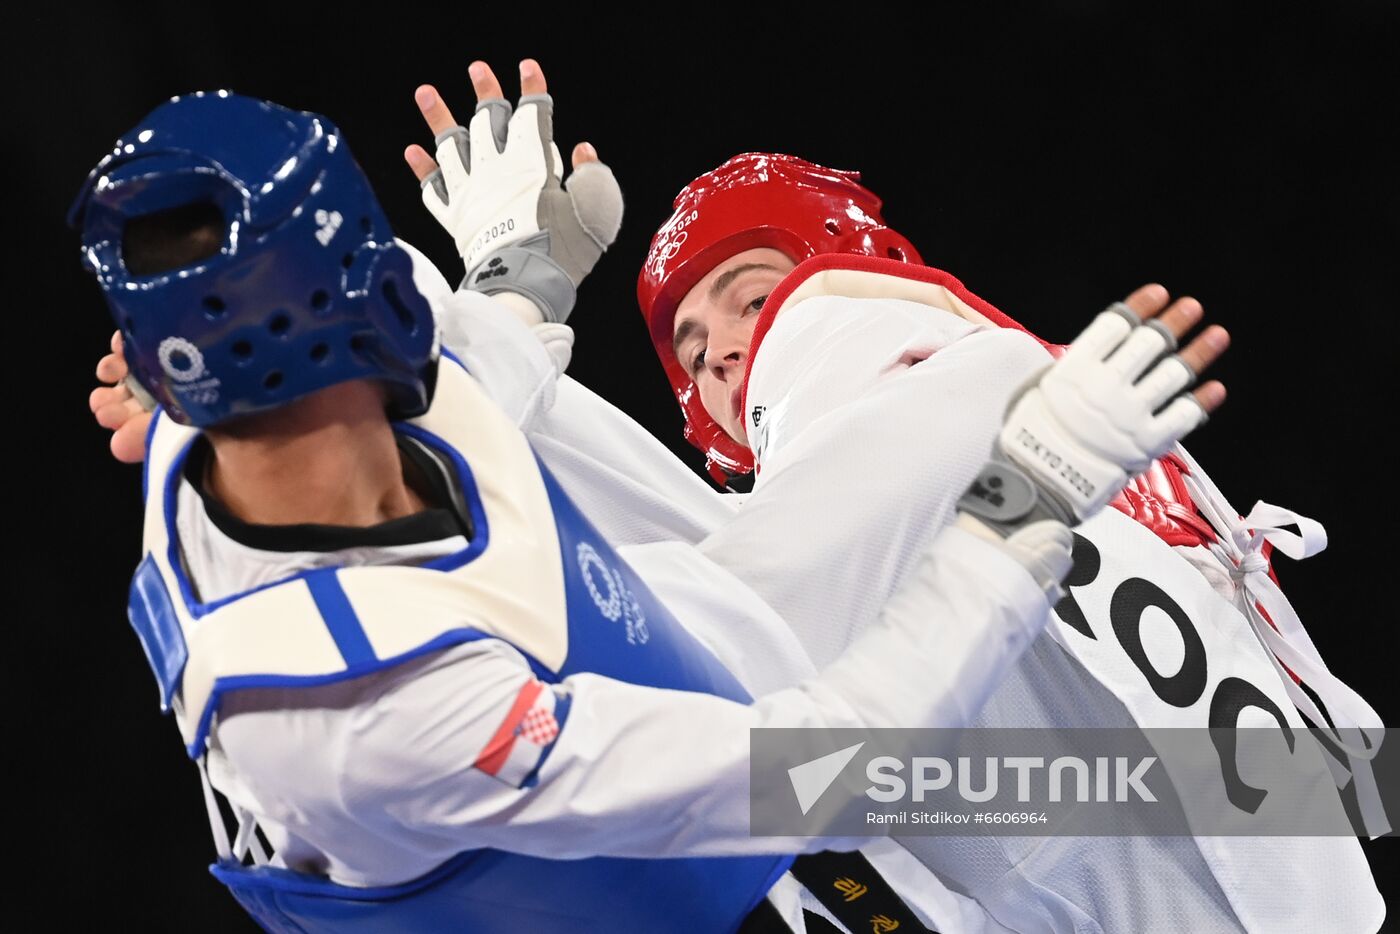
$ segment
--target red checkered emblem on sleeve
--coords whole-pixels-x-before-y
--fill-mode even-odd
[[[542,746],[551,742],[557,737],[559,730],[558,724],[552,712],[543,708],[537,707],[530,710],[523,719],[520,724],[518,732],[521,737],[531,743]]]
[[[493,736],[477,757],[474,767],[517,788],[522,787],[540,765],[549,747],[561,733],[562,710],[557,716],[558,699],[552,690],[536,680],[532,679],[525,682],[513,700]]]

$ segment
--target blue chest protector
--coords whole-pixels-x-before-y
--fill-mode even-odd
[[[417,880],[392,887],[354,888],[285,869],[220,860],[210,870],[265,929],[277,932],[501,931],[512,932],[645,931],[725,932],[735,929],[792,863],[791,856],[714,858],[553,860],[483,849],[463,852]],[[199,605],[179,565],[173,520],[178,471],[192,439],[187,430],[158,419],[165,427],[153,429],[148,480],[147,554],[133,582],[130,614],[167,701],[180,690],[184,704],[175,703],[191,756],[201,755],[221,693],[253,685],[323,684],[389,668],[417,654],[501,633],[460,624],[437,630],[427,642],[386,655],[368,623],[356,617],[351,579],[365,580],[376,568],[316,570],[215,605]],[[575,673],[590,672],[641,685],[708,693],[743,702],[749,696],[722,664],[684,629],[579,511],[542,464],[530,455],[522,436],[511,470],[533,472],[529,485],[551,513],[558,547],[551,557],[563,570],[546,576],[561,581],[567,642],[562,661],[547,661],[518,644],[541,682],[557,683]],[[279,674],[266,666],[221,673],[203,659],[218,652],[199,629],[221,613],[227,630],[239,622],[223,612],[281,587],[308,587],[342,656],[332,670],[312,676]],[[424,567],[422,574],[455,574],[492,549],[512,549],[512,510],[500,507],[503,486],[460,445],[432,431],[432,413],[401,428],[450,456],[474,522],[473,542],[467,552]],[[444,358],[444,381],[458,384],[466,373]],[[499,470],[499,450],[482,453]],[[161,431],[185,434],[160,440]],[[454,392],[440,385],[439,397]]]

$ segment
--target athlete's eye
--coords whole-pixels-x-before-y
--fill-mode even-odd
[[[761,311],[769,295],[763,295],[750,302],[745,308],[745,313],[750,311],[755,312]]]
[[[697,374],[703,369],[705,362],[705,352],[702,348],[693,360],[691,369],[693,374]]]

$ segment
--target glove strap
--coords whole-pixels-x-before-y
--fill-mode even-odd
[[[558,323],[564,321],[573,308],[576,297],[576,287],[564,269],[548,255],[549,235],[546,230],[494,252],[467,273],[460,287],[482,292],[488,295],[503,291],[512,291],[525,295],[537,304],[547,322]]]
[[[976,518],[1004,538],[1033,522],[1052,519],[1073,527],[1078,521],[1070,505],[1031,480],[1022,469],[1007,459],[999,447],[957,503],[958,509]]]

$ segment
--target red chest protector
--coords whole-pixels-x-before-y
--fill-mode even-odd
[[[1333,739],[1346,754],[1358,785],[1358,801],[1368,826],[1383,834],[1388,828],[1369,766],[1384,733],[1380,718],[1365,700],[1328,670],[1277,583],[1270,559],[1274,546],[1298,560],[1325,548],[1325,530],[1311,519],[1261,501],[1246,517],[1235,511],[1186,450],[1178,447],[1132,479],[1110,504],[1170,546],[1207,549],[1236,582],[1236,597],[1243,596],[1241,608],[1281,675],[1291,701],[1316,724],[1335,722]],[[762,341],[784,307],[814,295],[839,295],[854,298],[895,298],[948,309],[968,317],[969,309],[995,326],[1020,330],[1037,340],[1053,356],[1059,356],[1065,348],[1046,342],[965,288],[955,277],[934,268],[864,255],[822,254],[802,262],[771,292],[757,321],[747,360],[751,370]],[[1300,686],[1305,682],[1323,700],[1329,715],[1324,716],[1311,695]],[[746,459],[743,468],[753,465],[748,450],[734,444],[736,459]],[[1300,535],[1286,530],[1296,524]]]
[[[1214,543],[1217,534],[1196,508],[1182,478],[1182,474],[1189,474],[1189,469],[1175,454],[1168,454],[1152,463],[1146,471],[1132,478],[1110,505],[1152,531],[1167,544],[1191,546]]]

